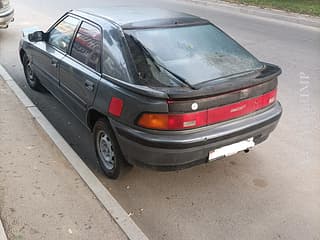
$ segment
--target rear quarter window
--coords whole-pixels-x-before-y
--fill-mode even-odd
[[[124,43],[122,38],[121,33],[117,28],[110,24],[105,27],[103,34],[103,41],[102,64],[102,72],[107,75],[120,80],[125,81],[129,81],[129,75],[127,69],[127,65],[123,49],[124,49]]]

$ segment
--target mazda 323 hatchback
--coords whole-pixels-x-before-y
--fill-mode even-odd
[[[106,9],[85,9],[66,12],[46,33],[33,28],[24,30],[20,46],[20,56],[23,64],[27,82],[32,89],[38,90],[44,87],[63,103],[93,134],[93,139],[99,163],[108,177],[116,179],[119,175],[122,162],[159,169],[178,169],[214,160],[247,150],[264,141],[275,128],[281,116],[282,108],[276,98],[277,90],[277,78],[281,72],[280,68],[272,64],[261,62],[220,29],[208,21],[192,15],[160,9],[115,7]]]

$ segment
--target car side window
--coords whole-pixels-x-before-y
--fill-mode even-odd
[[[75,30],[76,29],[79,22],[80,21],[76,18],[69,16],[63,20],[49,32],[48,43],[51,45],[56,47],[64,52],[67,52],[67,50],[74,34]]]
[[[100,72],[101,47],[101,32],[99,28],[85,22],[83,22],[80,27],[75,38],[71,51],[71,56],[98,72]]]
[[[102,67],[102,72],[107,75],[118,79],[124,81],[129,81],[128,71],[126,62],[123,49],[125,44],[123,39],[120,34],[120,31],[116,27],[111,24],[106,24],[104,29],[103,40],[103,44]]]

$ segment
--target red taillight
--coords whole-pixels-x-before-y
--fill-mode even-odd
[[[253,98],[245,100],[235,103],[213,108],[206,110],[196,112],[188,113],[167,114],[159,113],[145,113],[140,117],[138,121],[138,125],[145,128],[163,130],[179,130],[195,128],[204,126],[228,120],[242,116],[254,112],[267,106],[275,102],[276,98],[276,89],[271,91],[258,97]]]
[[[176,130],[194,128],[204,126],[207,124],[207,111],[202,111],[200,112],[180,114],[160,114],[146,113],[141,116],[138,121],[138,125],[145,128],[155,129],[162,130]]]

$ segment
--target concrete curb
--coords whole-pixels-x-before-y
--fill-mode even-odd
[[[220,10],[229,11],[231,10],[240,13],[271,19],[276,20],[284,21],[312,27],[320,28],[320,17],[311,16],[300,14],[295,13],[291,13],[281,10],[266,8],[264,9],[259,7],[233,3],[226,2],[219,0],[183,0],[181,1],[196,3],[194,4],[211,5],[220,8]]]
[[[0,240],[7,240],[7,237],[3,227],[3,225],[1,221],[1,218],[0,220]]]
[[[57,131],[40,111],[32,102],[15,82],[1,64],[0,67],[0,75],[19,99],[56,145],[87,185],[115,221],[130,240],[148,240],[148,238],[128,215],[118,202],[91,171],[77,154]],[[1,235],[1,227],[0,230],[0,240],[2,240]]]

